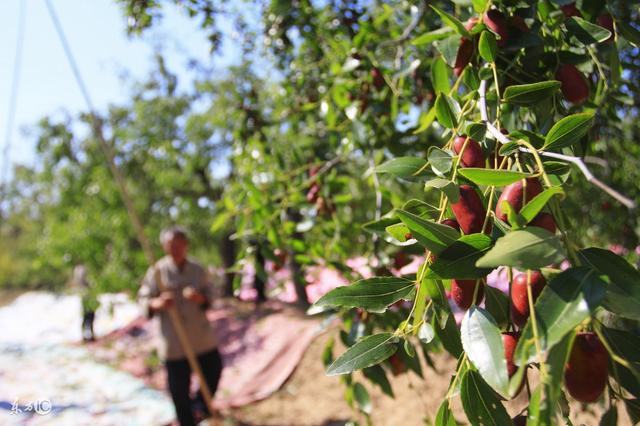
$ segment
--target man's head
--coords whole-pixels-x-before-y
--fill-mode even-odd
[[[188,248],[188,240],[185,229],[175,226],[163,230],[160,234],[160,242],[165,253],[172,257],[173,260],[176,265],[182,265],[186,259]]]

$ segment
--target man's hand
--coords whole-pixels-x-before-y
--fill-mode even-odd
[[[163,311],[168,309],[173,306],[174,302],[174,297],[172,291],[164,291],[158,297],[151,299],[149,305],[152,311]]]
[[[185,287],[183,290],[183,297],[188,300],[200,305],[207,303],[207,299],[205,295],[191,287]]]

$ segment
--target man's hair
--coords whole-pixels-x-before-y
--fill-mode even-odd
[[[183,240],[188,242],[187,232],[183,227],[177,226],[172,226],[162,230],[160,233],[160,243],[163,245],[168,241],[176,237],[182,238]]]

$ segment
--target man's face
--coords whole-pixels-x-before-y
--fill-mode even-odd
[[[175,264],[180,265],[183,263],[186,258],[188,249],[188,244],[187,240],[180,236],[175,234],[170,236],[171,237],[164,242],[163,248],[166,253],[171,256]]]

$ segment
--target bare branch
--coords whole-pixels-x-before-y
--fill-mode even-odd
[[[630,209],[634,209],[637,207],[635,202],[609,186],[594,176],[581,158],[557,153],[542,151],[538,151],[539,155],[544,157],[553,158],[571,163],[577,166],[585,177],[587,181],[595,185]],[[480,112],[482,121],[486,123],[487,129],[492,136],[501,143],[505,144],[511,141],[508,137],[500,132],[493,124],[489,122],[488,117],[486,103],[486,80],[482,80],[479,89],[479,94],[480,98],[479,103]],[[523,147],[519,148],[521,152],[532,153],[529,149]]]

